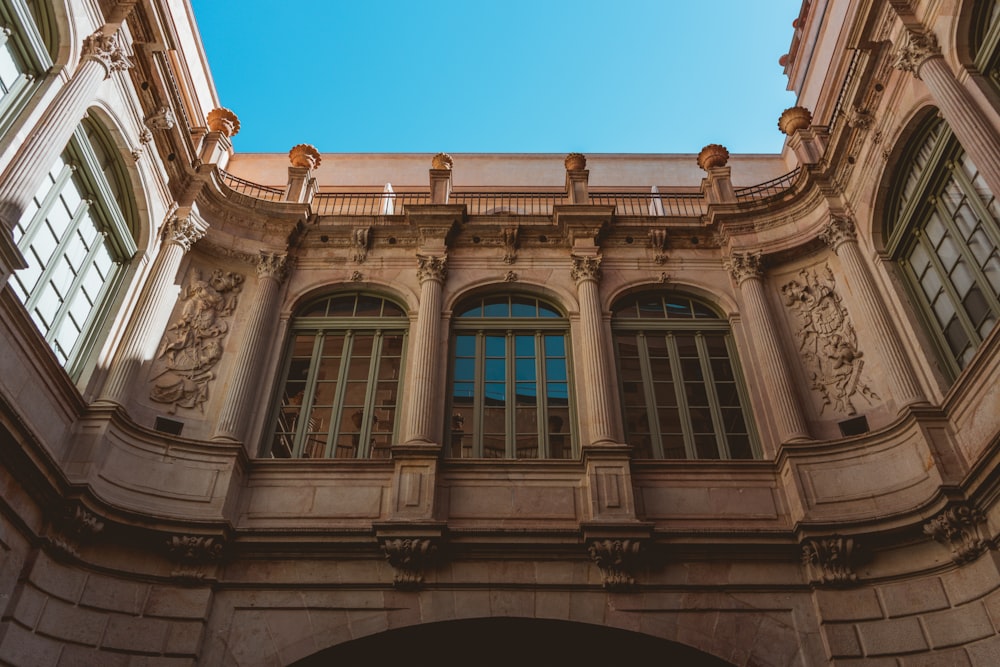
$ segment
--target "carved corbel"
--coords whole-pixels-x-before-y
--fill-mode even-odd
[[[371,226],[355,228],[352,232],[352,260],[359,264],[365,262],[371,243]]]
[[[642,543],[639,539],[617,539],[607,538],[591,540],[588,546],[588,552],[601,571],[605,588],[614,591],[629,590],[635,586],[634,573],[638,565]]]
[[[225,549],[224,538],[211,536],[173,535],[165,543],[169,557],[177,567],[171,572],[171,576],[199,579],[204,578],[204,574],[198,570],[200,566],[215,564],[222,559]]]
[[[163,131],[172,129],[176,123],[176,118],[172,110],[166,106],[161,106],[158,110],[146,118],[144,122],[147,128],[152,131],[164,130]]]
[[[437,563],[439,552],[438,539],[425,537],[421,538],[384,538],[379,541],[386,559],[395,570],[394,585],[398,588],[408,590],[418,589],[423,583],[425,572]]]
[[[992,544],[985,534],[986,527],[985,517],[979,509],[967,503],[960,503],[946,509],[933,518],[924,525],[924,533],[930,536],[943,545],[951,549],[953,561],[957,564],[967,563],[975,559]]]
[[[516,259],[517,246],[519,229],[517,226],[501,229],[501,241],[504,247],[504,252],[503,261],[507,264],[513,264]]]
[[[815,585],[848,586],[856,582],[857,576],[854,570],[858,555],[858,547],[853,538],[835,535],[828,537],[806,539],[802,544],[802,560],[809,572],[810,583]]]
[[[649,246],[654,252],[654,261],[658,264],[664,264],[667,259],[667,234],[666,229],[659,228],[649,229],[648,237],[649,241]]]
[[[104,523],[99,517],[80,505],[71,505],[64,508],[63,512],[53,523],[53,529],[49,538],[53,547],[73,557],[79,557],[78,546],[92,540],[104,530]]]

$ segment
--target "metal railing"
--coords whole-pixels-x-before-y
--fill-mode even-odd
[[[430,192],[388,192],[323,193],[319,193],[314,196],[312,203],[313,211],[318,215],[384,216],[389,215],[403,215],[405,206],[412,205],[430,204]]]
[[[219,172],[224,184],[232,190],[246,196],[267,201],[283,201],[285,194],[285,189],[262,185],[240,178],[225,171],[220,168]]]
[[[468,215],[477,216],[505,215],[512,216],[547,216],[552,215],[554,206],[566,203],[566,193],[561,192],[451,192],[450,201],[456,204],[466,204]]]
[[[616,216],[669,217],[698,217],[706,213],[706,204],[702,193],[590,193],[590,203],[597,205],[614,205]]]
[[[798,167],[789,172],[769,181],[752,186],[734,189],[735,195],[738,202],[755,202],[764,200],[774,196],[780,195],[792,187],[800,174],[801,169]]]

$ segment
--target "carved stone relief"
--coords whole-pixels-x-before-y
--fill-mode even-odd
[[[838,586],[845,586],[856,582],[857,578],[854,568],[857,557],[857,547],[853,538],[835,535],[825,538],[811,538],[804,541],[802,545],[802,554],[803,563],[809,570],[810,583]]]
[[[799,343],[799,349],[809,374],[812,389],[820,393],[823,401],[821,412],[831,403],[834,410],[849,415],[856,414],[855,398],[860,395],[870,402],[880,399],[861,376],[864,365],[863,354],[858,348],[856,332],[850,317],[837,292],[834,275],[827,264],[821,277],[816,271],[802,270],[799,274],[801,280],[792,280],[781,288],[786,304],[796,316],[798,327],[795,333]]]
[[[605,588],[612,590],[626,590],[632,588],[635,584],[633,573],[637,565],[641,547],[641,541],[629,539],[598,539],[590,542],[588,549],[591,558],[598,566],[601,571]]]
[[[985,517],[981,511],[966,503],[961,503],[945,510],[933,518],[924,525],[924,532],[940,543],[951,549],[953,562],[961,564],[974,560],[992,544],[985,536]]]
[[[197,269],[180,297],[184,304],[179,317],[168,327],[155,358],[153,384],[149,397],[154,401],[170,405],[168,413],[173,414],[179,408],[204,410],[203,405],[208,397],[208,384],[215,376],[213,369],[222,357],[223,343],[229,329],[229,320],[237,304],[237,297],[245,280],[242,274],[217,269],[205,280]]]
[[[660,228],[655,228],[648,231],[649,246],[654,252],[654,261],[658,264],[664,264],[667,259],[667,234],[666,229]]]
[[[513,264],[516,259],[517,246],[519,231],[518,227],[510,227],[501,230],[501,239],[504,249],[503,261],[507,264]]]
[[[397,588],[404,589],[413,589],[418,588],[423,584],[425,570],[431,567],[435,564],[438,554],[438,547],[434,540],[427,538],[392,538],[382,540],[381,545],[386,558],[395,571],[394,583]]]
[[[203,579],[205,575],[200,566],[213,564],[221,560],[225,550],[224,539],[219,537],[187,535],[173,535],[166,542],[168,556],[176,565],[175,569],[171,571],[171,576],[189,579]]]
[[[99,517],[80,505],[65,506],[62,515],[53,521],[53,528],[49,537],[52,546],[61,551],[73,557],[79,557],[78,546],[91,540],[103,531],[104,523]]]
[[[366,260],[371,241],[370,237],[371,227],[359,227],[352,230],[352,258],[355,263],[362,263]]]

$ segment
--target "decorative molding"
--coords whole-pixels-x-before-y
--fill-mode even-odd
[[[432,567],[436,564],[439,550],[437,540],[429,538],[384,538],[380,543],[386,559],[395,570],[394,584],[397,588],[410,590],[418,588],[423,584],[425,571]]]
[[[195,243],[205,236],[206,230],[196,223],[189,216],[179,217],[171,212],[162,226],[160,233],[163,243],[172,243],[180,246],[187,253]]]
[[[893,66],[897,69],[911,73],[919,79],[919,69],[926,60],[942,55],[935,33],[928,31],[919,32],[908,29],[906,42],[896,51]]]
[[[665,284],[669,282],[670,276],[667,272],[661,272],[656,281],[661,284]]]
[[[174,414],[178,408],[203,410],[208,397],[208,383],[216,377],[213,369],[222,357],[224,340],[229,330],[228,321],[234,310],[244,281],[243,274],[216,269],[208,279],[202,279],[200,271],[196,269],[193,278],[179,297],[184,303],[180,316],[169,327],[163,338],[154,362],[153,386],[149,395],[151,400],[169,405],[168,414]]]
[[[257,274],[259,279],[268,278],[275,279],[279,284],[286,279],[288,271],[288,258],[286,254],[273,253],[260,250],[256,265]]]
[[[654,250],[654,261],[658,264],[664,264],[668,258],[666,252],[668,240],[667,232],[665,228],[652,228],[648,233],[649,247]]]
[[[618,591],[631,589],[635,585],[634,572],[638,563],[642,543],[638,540],[632,539],[596,539],[589,542],[588,549],[591,558],[597,565],[601,571],[605,589]]]
[[[985,533],[985,516],[981,511],[968,503],[963,502],[949,507],[927,522],[924,526],[924,533],[930,536],[943,545],[951,549],[952,559],[957,564],[967,563],[975,559],[992,545]]]
[[[598,256],[572,256],[573,266],[571,273],[573,280],[578,284],[588,280],[599,282],[601,277],[600,267],[602,258]]]
[[[519,228],[517,226],[513,227],[506,227],[501,230],[500,240],[504,248],[503,262],[507,264],[513,264],[516,260],[516,256],[519,232]]]
[[[855,224],[853,220],[850,216],[842,215],[831,215],[829,221],[819,236],[822,241],[828,245],[835,251],[844,243],[851,242],[857,242],[857,232]]]
[[[433,280],[443,284],[447,277],[447,255],[438,256],[418,255],[418,269],[417,273],[419,282],[422,283],[428,280]]]
[[[352,230],[351,240],[352,246],[352,259],[356,264],[364,263],[371,245],[371,226],[366,227],[359,227]]]
[[[855,106],[847,115],[847,123],[849,127],[862,131],[866,131],[872,126],[874,119],[870,113],[862,108]]]
[[[726,261],[726,267],[738,285],[750,279],[761,279],[763,274],[762,269],[762,255],[760,251],[754,252],[732,252]]]
[[[169,558],[178,565],[170,574],[174,577],[199,580],[205,578],[205,573],[199,570],[198,566],[214,564],[222,559],[225,549],[224,539],[219,537],[184,535],[173,535],[165,543]]]
[[[802,543],[802,562],[808,569],[810,583],[816,585],[847,586],[857,582],[857,576],[854,569],[859,549],[853,538],[836,535],[823,538],[809,538]]]
[[[153,138],[152,132],[147,127],[143,127],[140,131],[138,138],[139,142],[137,146],[131,151],[131,155],[134,161],[138,162],[141,158],[147,148],[148,144],[152,142]]]
[[[520,279],[518,275],[515,271],[507,271],[504,277],[504,282],[516,282]]]
[[[359,282],[364,279],[363,274],[359,271],[356,270],[351,273],[350,280],[354,282]]]
[[[99,517],[80,505],[74,504],[64,508],[62,515],[53,522],[53,530],[49,537],[51,545],[61,551],[73,557],[80,557],[78,546],[91,540],[103,531],[104,523]]]
[[[100,29],[84,39],[81,54],[81,60],[98,60],[105,68],[105,79],[110,78],[112,74],[132,67],[132,63],[126,56],[119,44],[116,35],[106,35]]]
[[[147,128],[152,131],[166,131],[172,129],[176,124],[176,118],[172,110],[166,106],[161,106],[158,110],[146,118],[144,122]]]
[[[793,280],[782,286],[781,291],[785,298],[785,305],[795,313],[799,325],[795,335],[799,342],[799,350],[808,369],[811,388],[821,394],[823,401],[822,413],[827,405],[833,404],[835,410],[852,416],[857,413],[853,398],[859,394],[870,403],[880,398],[861,377],[864,366],[863,353],[858,349],[856,332],[848,312],[836,290],[835,277],[828,264],[821,279],[816,271],[804,269],[798,273],[802,281]]]

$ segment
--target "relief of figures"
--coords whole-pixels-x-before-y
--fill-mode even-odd
[[[179,316],[168,328],[156,356],[156,372],[150,398],[154,401],[171,405],[168,411],[171,415],[179,408],[197,408],[203,410],[203,405],[208,397],[208,384],[215,376],[213,369],[222,356],[224,339],[229,329],[228,319],[234,311],[244,279],[242,274],[215,269],[208,279],[203,279],[199,271],[195,270],[193,278],[179,296],[184,305]]]
[[[836,292],[834,275],[827,264],[821,278],[815,271],[802,270],[799,274],[802,281],[792,280],[781,288],[786,303],[796,314],[799,326],[796,333],[800,343],[799,348],[808,369],[812,389],[819,391],[823,399],[823,411],[827,405],[833,404],[835,410],[848,415],[855,415],[857,410],[853,400],[859,394],[870,403],[880,398],[870,388],[861,376],[864,366],[863,353],[858,349],[856,332],[840,297]]]

